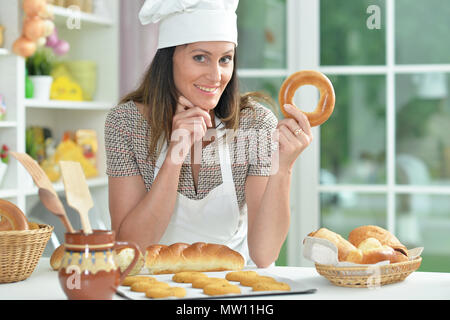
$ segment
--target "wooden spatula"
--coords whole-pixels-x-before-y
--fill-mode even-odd
[[[26,153],[10,152],[10,154],[20,162],[32,177],[34,182],[39,189],[38,192],[41,201],[48,210],[58,216],[68,232],[71,233],[75,232],[68,218],[63,205],[53,187],[53,185],[46,174],[36,161]]]
[[[61,161],[59,162],[62,174],[66,197],[69,205],[76,210],[77,210],[80,215],[81,222],[84,234],[88,234],[92,233],[92,229],[90,223],[88,215],[89,209],[93,208],[93,201],[81,166],[79,162],[69,161]]]

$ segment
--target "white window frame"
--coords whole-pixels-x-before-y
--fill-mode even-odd
[[[328,75],[386,75],[386,116],[387,130],[386,139],[387,183],[383,185],[320,185],[319,181],[320,161],[320,132],[317,128],[313,131],[315,139],[308,151],[303,153],[294,168],[293,177],[291,203],[291,227],[288,239],[287,259],[288,265],[297,266],[312,266],[312,263],[301,256],[301,244],[305,236],[310,232],[320,227],[320,208],[319,197],[320,193],[334,193],[343,191],[384,194],[387,198],[387,218],[386,225],[388,230],[395,233],[396,215],[396,195],[404,194],[450,195],[450,186],[397,185],[395,181],[396,173],[395,135],[396,129],[396,94],[395,77],[399,74],[450,72],[450,64],[432,64],[396,65],[395,56],[395,0],[386,0],[386,10],[381,17],[385,19],[386,43],[386,65],[376,66],[320,66],[320,0],[288,0],[287,10],[288,14],[288,69],[290,73],[303,69],[316,69]],[[318,97],[306,96],[304,101],[294,101],[304,105],[308,103],[315,105]]]
[[[314,141],[295,163],[292,174],[290,199],[291,219],[290,229],[287,241],[287,264],[293,266],[304,265],[308,263],[301,257],[300,250],[301,241],[307,234],[318,227],[320,221],[319,194],[318,184],[320,167],[319,154],[320,147],[319,128],[313,128]],[[284,78],[299,70],[319,68],[320,56],[319,46],[320,42],[319,23],[320,8],[318,0],[286,0],[287,60],[287,69],[238,69],[238,75],[242,78]],[[312,92],[307,92],[299,96],[294,96],[294,105],[317,105],[317,96]]]
[[[320,131],[318,127],[313,128],[314,140],[308,149],[304,151],[296,162],[293,170],[290,201],[291,205],[291,224],[287,242],[287,264],[291,266],[313,266],[312,262],[303,258],[301,249],[302,241],[306,235],[320,227],[320,193],[331,193],[346,192],[382,194],[387,197],[387,217],[386,226],[389,231],[395,232],[396,216],[396,195],[404,194],[450,195],[450,186],[396,185],[395,180],[396,173],[395,136],[396,107],[395,80],[396,75],[401,74],[440,72],[450,72],[450,64],[432,64],[396,65],[395,56],[395,0],[386,0],[386,11],[382,13],[382,19],[385,19],[386,45],[386,64],[375,66],[320,66],[320,0],[287,0],[286,12],[287,20],[287,69],[238,69],[239,76],[252,78],[259,77],[285,77],[299,70],[311,69],[318,70],[328,75],[384,75],[386,79],[386,131],[386,140],[387,182],[383,185],[356,185],[350,184],[320,185]],[[294,104],[312,106],[317,105],[318,97],[314,92],[305,92],[299,97],[295,97]]]

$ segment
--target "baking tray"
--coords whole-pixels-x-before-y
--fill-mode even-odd
[[[318,289],[305,286],[301,282],[282,277],[263,271],[255,270],[259,275],[272,277],[278,281],[285,282],[291,287],[291,291],[260,291],[254,292],[251,287],[243,286],[238,282],[230,281],[231,284],[239,285],[242,294],[231,294],[216,296],[210,296],[203,293],[203,289],[193,288],[190,283],[179,283],[172,281],[173,274],[155,275],[150,275],[160,281],[166,282],[171,286],[184,287],[186,290],[186,296],[183,298],[170,297],[165,299],[174,300],[223,299],[248,298],[266,296],[275,296],[299,294],[310,294],[315,293]],[[132,292],[128,286],[120,286],[117,291],[117,295],[123,298],[131,300],[165,300],[163,299],[154,299],[146,297],[144,292]],[[224,271],[222,272],[203,272],[209,277],[224,278],[229,271]]]

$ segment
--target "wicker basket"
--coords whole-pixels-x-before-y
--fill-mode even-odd
[[[0,232],[0,283],[9,283],[23,280],[28,278],[34,270],[38,262],[41,257],[54,228],[52,226],[44,224],[39,224],[39,229],[16,231],[4,231]]]
[[[337,267],[329,265],[315,264],[317,272],[326,278],[332,283],[338,286],[364,288],[376,287],[402,281],[413,272],[419,268],[423,258],[419,257],[414,260],[403,262],[379,266],[368,266],[346,267]]]

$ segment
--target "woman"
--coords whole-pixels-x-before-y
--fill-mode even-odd
[[[313,140],[308,119],[295,107],[287,107],[293,118],[278,122],[273,113],[255,101],[257,94],[239,95],[236,71],[236,55],[237,37],[235,13],[237,1],[232,9],[222,6],[211,12],[211,2],[199,1],[186,12],[187,2],[179,9],[180,0],[160,2],[169,6],[163,12],[169,17],[165,20],[160,7],[154,5],[155,1],[147,1],[141,11],[141,21],[151,21],[154,16],[161,18],[158,50],[138,89],[123,98],[120,104],[109,112],[105,127],[111,222],[119,240],[136,241],[143,249],[153,243],[171,244],[177,242],[193,243],[199,241],[224,244],[241,253],[248,263],[266,268],[276,260],[289,228],[289,195],[292,166],[298,156]],[[272,150],[270,141],[274,130],[277,134],[277,150]],[[219,17],[222,21],[216,29],[213,22]],[[228,5],[234,1],[223,1]]]

